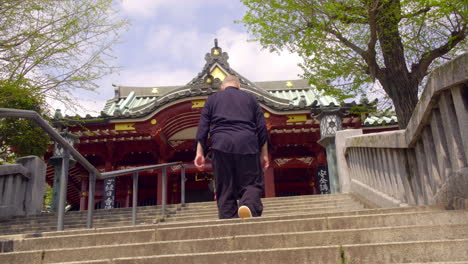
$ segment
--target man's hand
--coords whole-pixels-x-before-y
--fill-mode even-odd
[[[267,153],[267,155],[263,155],[263,153],[260,157],[260,159],[263,171],[265,172],[268,168],[270,164],[269,163],[269,158]]]
[[[197,154],[194,160],[194,164],[197,168],[198,170],[202,171],[204,169],[205,165],[205,159],[203,155],[201,155]]]
[[[194,164],[198,170],[202,171],[204,169],[205,165],[205,160],[202,146],[201,145],[199,141],[197,144],[196,156],[194,160]]]
[[[260,156],[260,160],[262,167],[263,171],[265,172],[268,168],[270,164],[269,159],[268,151],[268,147],[267,142],[262,146],[262,148]]]

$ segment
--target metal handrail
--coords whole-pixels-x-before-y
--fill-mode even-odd
[[[0,108],[0,117],[11,117],[32,119],[51,136],[53,140],[59,143],[63,148],[67,149],[70,153],[88,172],[92,172],[99,177],[101,177],[101,173],[83,156],[75,149],[45,120],[36,112],[31,110],[25,110],[5,108]]]
[[[162,169],[162,198],[161,211],[163,216],[165,216],[166,206],[167,173],[166,168],[173,166],[181,166],[181,201],[182,207],[185,203],[185,168],[182,162],[176,162],[137,167],[133,168],[101,173],[75,149],[45,120],[35,111],[4,108],[0,108],[0,117],[24,118],[33,120],[50,135],[53,140],[61,145],[64,150],[62,162],[62,169],[60,179],[60,190],[58,210],[57,230],[61,232],[64,228],[65,205],[67,186],[69,157],[72,156],[90,173],[89,178],[89,194],[88,203],[87,228],[92,228],[93,222],[94,202],[95,186],[96,180],[99,180],[114,177],[118,177],[131,174],[133,175],[133,190],[132,213],[132,224],[136,225],[137,202],[138,188],[138,172],[156,169]]]
[[[167,167],[176,166],[180,166],[184,164],[181,162],[171,162],[173,163],[168,163],[152,165],[138,167],[125,169],[121,170],[106,172],[101,173],[101,178],[99,179],[113,178],[111,177],[121,176],[143,171]]]

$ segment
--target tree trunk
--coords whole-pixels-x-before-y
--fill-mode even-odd
[[[405,78],[406,76],[397,73],[393,73],[391,77],[385,78],[385,80],[378,80],[381,82],[382,86],[392,100],[393,102],[398,120],[399,127],[402,129],[406,128],[418,101],[417,93],[418,89],[418,84],[412,76],[408,76],[410,78]]]
[[[400,0],[389,0],[383,2],[378,12],[378,19],[376,25],[379,42],[381,46],[384,64],[385,66],[377,76],[383,87],[386,92],[393,101],[398,119],[399,127],[403,129],[407,126],[418,100],[417,95],[418,87],[418,83],[414,73],[410,73],[407,67],[404,52],[404,48],[400,34],[398,25],[401,12]]]

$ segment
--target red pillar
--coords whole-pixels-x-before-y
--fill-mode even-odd
[[[157,205],[161,205],[162,203],[162,170],[161,168],[158,172],[157,177]],[[158,162],[158,164],[161,164],[166,163],[166,160],[160,158]],[[167,179],[166,177],[166,182],[167,186],[166,187],[168,186],[168,175],[166,172]],[[167,190],[166,193],[166,204],[168,200],[167,199]]]
[[[125,202],[125,206],[126,208],[130,207],[130,203],[132,195],[133,186],[129,183],[127,183],[127,189]],[[132,178],[131,178],[132,180],[134,179]],[[133,184],[133,181],[132,182]]]
[[[157,177],[157,205],[161,205],[162,203],[162,172],[158,172]]]
[[[265,197],[267,198],[272,197],[276,197],[275,189],[274,170],[271,165],[264,173],[265,189]]]
[[[85,177],[82,177],[81,180],[81,185],[80,202],[80,211],[82,211],[86,210],[87,200],[88,193],[87,192],[87,187],[88,185]]]

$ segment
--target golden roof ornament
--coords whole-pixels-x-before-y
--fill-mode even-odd
[[[212,51],[212,54],[215,55],[220,55],[220,50],[218,46],[218,41],[216,37],[214,40],[214,47]]]

